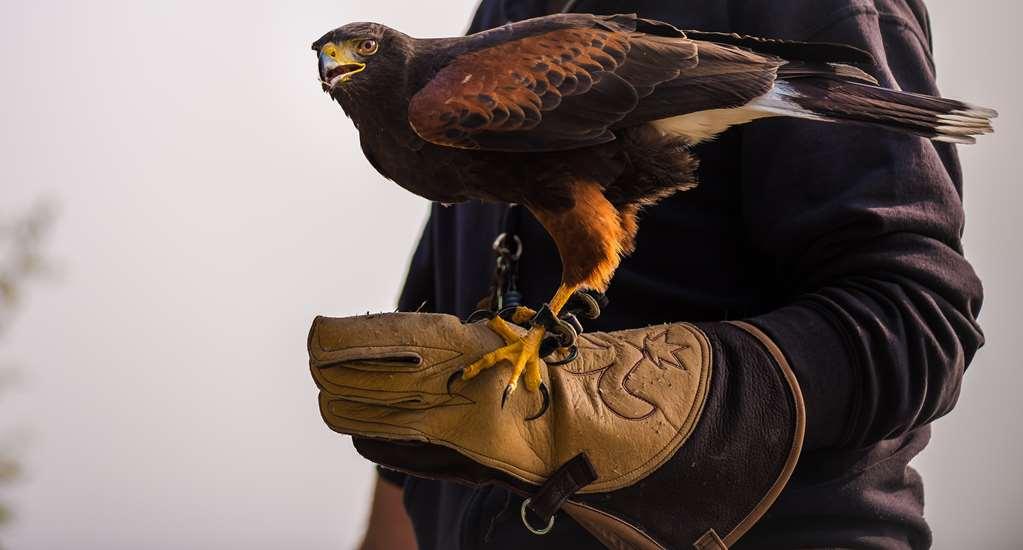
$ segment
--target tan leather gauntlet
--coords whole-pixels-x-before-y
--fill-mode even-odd
[[[417,475],[475,483],[501,483],[532,500],[539,531],[560,506],[608,546],[630,548],[725,547],[753,525],[784,485],[797,458],[802,432],[802,408],[795,380],[777,349],[754,326],[715,326],[722,330],[744,330],[755,356],[733,358],[741,370],[717,357],[710,336],[695,325],[680,323],[609,333],[582,334],[577,359],[561,367],[545,369],[545,385],[550,388],[550,408],[536,418],[543,401],[539,392],[516,391],[502,409],[501,398],[507,375],[500,367],[484,371],[475,379],[463,382],[457,373],[485,353],[505,343],[483,323],[465,324],[449,315],[396,313],[338,319],[316,318],[309,336],[310,365],[320,391],[320,407],[324,420],[335,431],[356,436],[357,450],[376,462]]]

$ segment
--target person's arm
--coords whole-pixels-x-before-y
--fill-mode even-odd
[[[363,540],[359,547],[362,550],[415,550],[417,546],[412,525],[402,502],[402,487],[383,477],[377,477],[372,503],[371,512]]]
[[[949,412],[957,399],[964,370],[984,340],[976,321],[982,298],[981,284],[962,253],[960,239],[964,221],[958,165],[954,147],[891,132],[788,120],[769,120],[742,129],[743,157],[744,220],[754,247],[773,266],[774,278],[763,283],[766,288],[785,288],[791,299],[774,311],[751,320],[775,341],[792,363],[805,395],[808,423],[806,448],[865,446],[909,431]],[[932,94],[936,92],[925,21],[916,11],[918,3],[880,2],[881,10],[829,0],[792,14],[780,13],[752,20],[750,33],[801,40],[840,42],[868,49],[879,61],[872,71],[884,86]],[[777,11],[777,3],[762,7]],[[833,10],[825,16],[816,10]]]

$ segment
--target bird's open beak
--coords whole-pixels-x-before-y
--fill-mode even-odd
[[[321,82],[326,89],[332,89],[339,84],[346,82],[355,74],[365,69],[366,64],[355,60],[351,51],[345,44],[339,45],[329,42],[322,47],[319,52],[319,72]]]

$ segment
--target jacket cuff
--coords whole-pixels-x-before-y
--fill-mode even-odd
[[[826,304],[811,298],[747,321],[760,329],[783,353],[795,375],[802,391],[807,413],[807,427],[804,447],[806,451],[842,445],[848,431],[849,420],[855,417],[855,396],[857,385],[857,360],[845,341],[846,336],[839,323],[828,311]]]
[[[379,478],[399,488],[403,488],[407,474],[392,469],[377,465],[376,469]]]

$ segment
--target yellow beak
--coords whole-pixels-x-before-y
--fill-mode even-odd
[[[319,67],[320,79],[323,85],[332,89],[337,85],[346,82],[355,74],[365,69],[366,64],[356,61],[349,47],[345,44],[339,46],[329,42],[320,49],[319,56]]]

